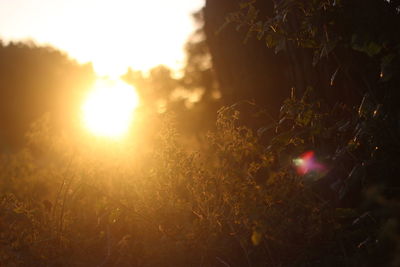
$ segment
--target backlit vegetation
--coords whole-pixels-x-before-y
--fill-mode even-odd
[[[182,77],[174,77],[168,67],[158,66],[147,75],[130,69],[123,78],[127,83],[136,85],[141,102],[132,128],[122,140],[95,137],[76,126],[71,111],[66,123],[60,123],[58,109],[41,110],[20,123],[29,128],[16,151],[3,151],[0,160],[0,265],[9,266],[396,266],[400,265],[399,210],[399,116],[398,101],[400,48],[398,35],[393,34],[398,18],[397,6],[390,0],[364,6],[363,12],[377,16],[385,10],[387,19],[379,22],[389,26],[376,31],[362,27],[370,22],[349,15],[359,1],[351,5],[336,1],[276,1],[270,17],[260,17],[260,2],[245,1],[233,12],[226,15],[226,27],[244,28],[243,37],[249,42],[253,34],[269,48],[288,57],[293,86],[288,92],[275,118],[253,100],[241,100],[230,104],[223,95],[229,93],[227,88],[218,88],[204,40],[188,44],[189,59]],[[354,89],[356,97],[345,104],[335,87],[340,92]],[[300,59],[316,69],[304,70],[295,62]],[[307,85],[308,77],[318,75],[318,83]],[[76,95],[63,92],[75,100],[83,94],[80,87]],[[71,63],[71,71],[81,67]],[[360,67],[356,76],[353,66]],[[361,60],[349,63],[348,58]],[[2,49],[17,49],[12,45]]]

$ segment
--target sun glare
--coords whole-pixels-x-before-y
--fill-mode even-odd
[[[88,94],[82,108],[83,114],[83,121],[87,129],[91,131],[95,135],[104,137],[117,138],[121,137],[126,134],[133,120],[134,111],[137,107],[139,103],[138,95],[133,87],[121,81],[117,81],[99,80]]]

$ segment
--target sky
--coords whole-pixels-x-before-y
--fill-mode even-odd
[[[159,64],[163,64],[178,70],[184,62],[184,44],[195,27],[191,14],[201,8],[204,4],[204,0],[61,0],[0,0],[0,38],[7,42],[11,40],[32,40],[39,44],[51,45],[69,54],[69,56],[81,63],[92,62],[96,72],[100,75],[118,76],[126,72],[127,67],[145,71]]]

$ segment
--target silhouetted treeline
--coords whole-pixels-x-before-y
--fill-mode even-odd
[[[94,73],[91,65],[80,65],[67,57],[67,55],[51,47],[38,46],[32,43],[12,42],[8,44],[0,43],[0,151],[11,150],[22,144],[26,132],[32,123],[45,113],[51,112],[55,125],[70,123],[74,116],[79,110],[78,102],[82,92],[93,82]]]
[[[205,37],[203,26],[203,13],[200,11],[193,14],[193,18],[197,24],[197,28],[189,38],[185,46],[186,56],[186,60],[179,77],[174,76],[174,71],[165,66],[160,65],[151,69],[147,75],[140,71],[136,71],[129,69],[123,78],[126,82],[135,86],[141,98],[143,108],[150,112],[160,113],[171,112],[175,113],[177,126],[180,131],[186,135],[193,136],[199,136],[215,126],[215,122],[217,110],[221,107],[221,96],[212,66],[211,57]]]

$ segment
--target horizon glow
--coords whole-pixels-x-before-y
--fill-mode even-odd
[[[146,71],[155,66],[163,64],[173,69],[178,70],[184,62],[184,44],[196,27],[190,15],[201,8],[204,4],[204,0],[187,1],[183,0],[173,0],[169,1],[157,0],[138,1],[134,0],[117,0],[113,1],[97,0],[40,0],[36,1],[26,0],[0,0],[0,38],[7,42],[32,40],[39,45],[50,45],[65,52],[80,63],[92,62],[97,75],[116,77],[125,73],[128,67],[138,70]]]

